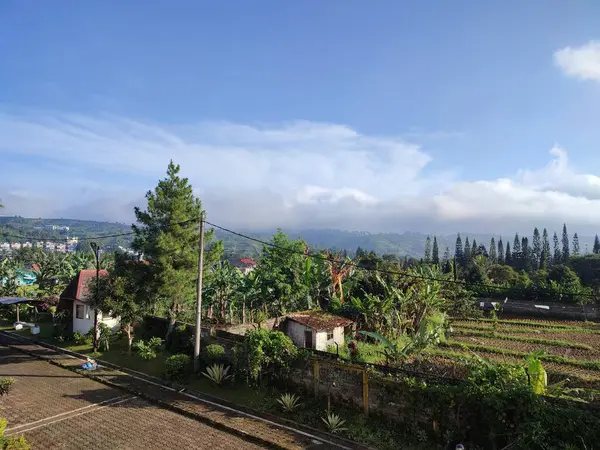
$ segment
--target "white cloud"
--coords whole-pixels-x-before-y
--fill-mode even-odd
[[[600,81],[600,41],[591,41],[586,44],[579,47],[566,47],[555,52],[554,57],[555,64],[568,76],[585,80],[591,80]]]
[[[52,216],[131,221],[133,204],[143,205],[143,195],[163,175],[170,158],[181,164],[183,174],[190,178],[212,221],[237,228],[278,227],[290,228],[325,227],[379,231],[514,231],[533,224],[550,227],[566,222],[581,232],[592,231],[600,219],[600,177],[575,171],[570,164],[566,150],[556,146],[551,149],[551,161],[542,168],[524,169],[508,178],[464,182],[451,177],[451,172],[424,174],[432,158],[418,145],[399,138],[370,136],[343,125],[306,122],[255,126],[241,124],[205,122],[193,125],[164,125],[114,117],[95,118],[61,114],[0,114],[0,160],[8,161],[8,167],[0,184],[0,195],[6,206],[6,213],[30,216]]]

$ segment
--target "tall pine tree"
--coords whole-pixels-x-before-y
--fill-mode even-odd
[[[457,236],[455,247],[455,255],[454,255],[458,263],[463,263],[464,259],[464,254],[462,242],[460,235],[459,233]]]
[[[496,246],[495,239],[496,238],[492,237],[490,243],[489,258],[493,264],[497,262],[497,250]]]
[[[562,259],[561,250],[558,237],[556,232],[554,232],[553,239],[554,252],[553,259],[553,264],[558,265],[562,263]]]
[[[199,233],[198,222],[202,208],[200,200],[194,196],[193,190],[187,179],[179,177],[180,167],[171,161],[168,167],[166,179],[160,180],[154,190],[146,193],[147,205],[146,210],[136,207],[134,211],[138,224],[132,226],[134,234],[133,248],[153,263],[150,266],[153,282],[149,290],[167,312],[169,325],[165,338],[168,342],[176,322],[182,312],[193,307],[196,295],[196,282],[198,274],[198,247]],[[212,238],[213,230],[207,232],[207,238]]]
[[[532,253],[531,257],[532,261],[532,269],[537,270],[541,265],[542,246],[542,242],[540,234],[538,228],[536,227],[533,232]]]
[[[439,254],[439,250],[436,236],[435,235],[433,240],[432,255],[432,263],[436,265],[439,265],[440,261]]]
[[[519,237],[518,233],[516,233],[514,238],[512,250],[512,259],[511,257],[512,262],[512,266],[519,269],[521,268],[522,257],[521,246],[521,240]]]
[[[542,251],[540,257],[540,268],[547,270],[551,264],[552,257],[549,239],[548,233],[545,227],[543,231],[542,242]]]
[[[566,224],[563,225],[562,240],[562,259],[563,263],[567,263],[570,256],[570,250],[569,237],[567,231]]]
[[[503,242],[501,236],[498,242],[498,255],[497,253],[498,263],[501,264],[505,264],[505,260],[504,247]]]
[[[532,251],[529,246],[529,242],[527,237],[523,237],[521,243],[521,264],[519,269],[524,270],[531,273],[533,266],[532,255]]]
[[[600,254],[600,240],[597,234],[596,233],[593,248],[593,253],[596,254]]]
[[[427,236],[425,244],[425,248],[424,261],[427,265],[431,263],[431,254],[432,250],[431,245],[431,240],[429,236]]]
[[[465,245],[463,255],[464,253],[464,263],[466,264],[470,262],[472,258],[471,252],[471,248],[468,236],[467,236],[465,240]]]
[[[479,254],[477,244],[475,239],[473,239],[471,254],[471,257],[474,258]]]
[[[574,233],[573,237],[572,248],[572,255],[575,256],[580,256],[580,249],[579,238],[577,233]]]
[[[505,259],[505,264],[510,266],[513,262],[510,246],[511,245],[507,242],[506,246]]]

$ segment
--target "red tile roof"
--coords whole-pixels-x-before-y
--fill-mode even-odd
[[[257,263],[251,259],[249,258],[243,258],[242,260],[241,258],[241,263],[249,265],[256,265]]]
[[[289,314],[285,316],[288,319],[296,322],[318,331],[328,331],[338,327],[345,327],[355,322],[347,318],[320,311],[304,311]]]
[[[88,300],[88,297],[91,280],[95,279],[96,275],[96,269],[81,270],[71,281],[69,284],[61,294],[60,299],[78,300],[84,302]],[[107,271],[103,269],[98,273],[101,277],[109,275]]]

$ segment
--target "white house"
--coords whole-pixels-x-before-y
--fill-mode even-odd
[[[94,318],[94,311],[91,305],[91,299],[90,290],[94,288],[94,281],[96,277],[96,270],[82,270],[77,275],[69,284],[65,289],[60,296],[59,305],[60,310],[68,310],[72,317],[72,332],[78,332],[85,334],[93,328]],[[118,331],[120,327],[120,322],[119,318],[115,318],[98,311],[98,323],[103,323],[110,327],[114,332]],[[99,272],[100,277],[105,276],[109,273],[105,270]]]
[[[354,322],[344,317],[335,315],[321,311],[304,311],[286,315],[280,324],[279,329],[288,335],[297,347],[303,347],[323,351],[327,351],[327,347],[331,345],[336,345],[343,346],[345,341],[345,335],[354,332]]]

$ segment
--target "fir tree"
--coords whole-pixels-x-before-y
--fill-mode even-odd
[[[446,262],[450,261],[450,251],[449,247],[445,247],[447,248],[445,249],[442,262],[445,264]]]
[[[600,254],[600,240],[597,234],[596,233],[593,248],[593,253],[596,254]]]
[[[452,265],[450,260],[451,256],[449,247],[446,247],[445,251],[444,252],[442,263],[443,272],[446,273],[450,273],[452,270]]]
[[[516,233],[515,236],[513,243],[511,258],[512,262],[512,266],[516,268],[520,268],[522,258],[521,245],[521,240],[519,237],[518,233]]]
[[[458,262],[461,263],[464,261],[464,255],[462,241],[459,233],[457,236],[455,247],[455,257]]]
[[[533,232],[532,253],[531,257],[532,261],[532,269],[537,270],[541,265],[542,246],[542,242],[540,234],[538,228],[536,227]]]
[[[572,248],[572,252],[573,256],[580,256],[580,251],[579,238],[577,233],[574,233],[573,237]]]
[[[147,203],[146,211],[136,206],[134,211],[138,224],[132,227],[135,235],[132,247],[152,262],[150,266],[153,281],[148,289],[166,311],[170,323],[164,340],[169,340],[180,314],[193,306],[195,299],[195,290],[198,273],[198,245],[199,235],[198,222],[202,208],[200,200],[194,196],[193,190],[187,179],[179,177],[180,167],[171,161],[168,167],[166,179],[160,180],[154,191],[148,191],[146,195]],[[215,231],[211,230],[206,235],[210,239]]]
[[[561,249],[560,250],[559,240],[556,232],[554,232],[553,239],[554,252],[553,259],[553,264],[557,265],[561,264],[562,260]]]
[[[532,255],[532,251],[529,246],[529,242],[527,237],[523,237],[521,241],[521,264],[519,269],[527,271],[527,272],[531,272],[533,267]]]
[[[465,264],[472,260],[471,250],[471,246],[470,245],[468,235],[465,240],[465,245],[463,255],[464,253],[464,262]]]
[[[548,234],[546,227],[543,231],[542,242],[542,251],[540,257],[540,268],[545,269],[549,269],[552,258]]]
[[[491,263],[496,263],[497,261],[497,255],[495,239],[496,238],[492,237],[490,242],[489,259],[493,262]]]
[[[497,255],[498,263],[501,264],[505,264],[505,260],[504,247],[503,242],[501,236],[498,242],[498,251]]]
[[[476,241],[474,238],[473,240],[471,252],[471,258],[474,259],[479,253]]]
[[[505,259],[505,264],[511,266],[513,261],[510,246],[511,245],[507,242],[506,246]]]
[[[427,236],[425,246],[424,262],[427,264],[431,264],[431,254],[432,250],[431,245],[431,240],[429,236]]]
[[[562,240],[562,259],[563,263],[567,264],[570,254],[569,241],[569,237],[567,231],[566,224],[563,225]]]
[[[436,265],[439,265],[440,261],[439,256],[439,250],[436,236],[435,235],[433,240],[432,257],[432,263]]]

